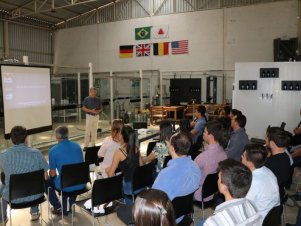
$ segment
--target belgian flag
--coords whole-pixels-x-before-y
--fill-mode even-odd
[[[122,58],[132,58],[133,56],[133,45],[122,45],[124,46],[120,46],[119,57]]]
[[[164,55],[168,55],[169,53],[169,42],[163,42],[161,43],[154,43],[153,46],[153,55],[161,56]]]

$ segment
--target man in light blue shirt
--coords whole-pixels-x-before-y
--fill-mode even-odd
[[[205,106],[201,105],[197,108],[197,109],[195,113],[195,117],[197,118],[195,122],[192,122],[191,126],[194,128],[191,131],[192,136],[194,140],[194,143],[197,144],[200,137],[201,139],[203,134],[204,128],[204,126],[207,121],[206,114],[206,110]]]
[[[181,132],[172,136],[170,140],[169,148],[169,152],[172,158],[168,163],[167,167],[161,170],[153,185],[153,188],[164,191],[168,196],[171,201],[176,197],[180,196],[184,196],[192,193],[198,188],[201,177],[201,172],[199,168],[194,161],[192,161],[190,156],[187,156],[189,150],[191,145],[191,138],[189,138],[187,134]],[[181,221],[183,217],[177,218],[177,222]]]
[[[60,178],[61,170],[63,165],[79,163],[83,162],[83,156],[82,151],[80,145],[74,142],[68,140],[68,128],[64,126],[56,128],[56,138],[58,143],[50,149],[49,154],[49,163],[50,169],[49,174],[50,178],[47,182],[47,188],[55,186],[59,190],[61,189]],[[55,193],[54,189],[49,189],[49,201],[53,207],[52,213],[59,215],[61,214],[61,204],[56,194]],[[64,191],[69,192],[83,189],[85,186],[85,184],[69,187],[63,190]],[[69,210],[67,207],[67,197],[63,195],[63,214],[68,216]],[[69,198],[69,206],[72,206],[76,199],[76,195]]]
[[[10,147],[0,154],[0,166],[2,172],[5,176],[4,184],[1,184],[0,194],[3,199],[3,209],[4,217],[0,210],[0,223],[6,221],[7,219],[6,211],[7,207],[7,202],[9,199],[9,191],[10,175],[15,174],[21,174],[35,171],[43,169],[45,173],[45,180],[47,177],[47,171],[49,167],[42,153],[38,150],[27,146],[27,131],[25,127],[20,126],[16,126],[12,128],[10,135],[12,142],[15,146]],[[43,193],[38,195],[30,196],[13,200],[13,203],[20,203],[25,202],[32,201],[39,198],[43,196]],[[40,216],[38,206],[32,206],[30,212],[32,216],[31,221],[38,220]]]

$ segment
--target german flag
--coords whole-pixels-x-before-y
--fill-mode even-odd
[[[132,58],[133,56],[133,45],[122,45],[124,46],[120,46],[119,57],[122,58]]]
[[[164,42],[162,43],[154,43],[153,46],[153,55],[161,56],[164,55],[168,55],[169,53],[169,42]]]

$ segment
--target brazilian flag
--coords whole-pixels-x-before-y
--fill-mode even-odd
[[[135,28],[135,40],[145,40],[150,39],[151,31],[151,26],[147,27],[145,27]]]

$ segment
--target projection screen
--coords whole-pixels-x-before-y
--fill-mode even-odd
[[[50,72],[50,67],[44,67],[18,66],[12,65],[1,65],[1,77],[4,114],[4,135],[6,139],[10,139],[10,132],[12,128],[17,125],[21,125],[27,128],[29,134],[33,134],[53,129],[52,128],[51,97]]]

